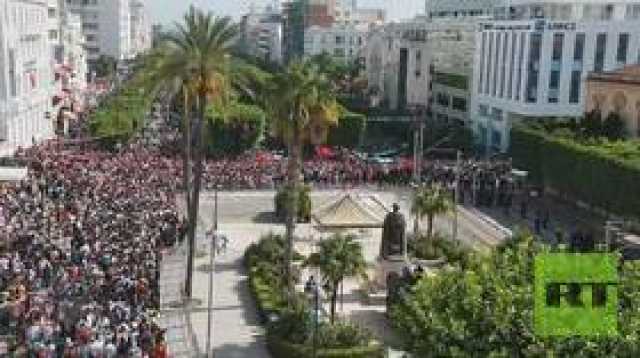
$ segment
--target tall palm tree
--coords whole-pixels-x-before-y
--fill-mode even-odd
[[[357,236],[353,235],[343,235],[338,233],[326,240],[320,242],[318,252],[311,254],[306,260],[305,265],[319,268],[322,274],[322,280],[323,286],[330,296],[331,307],[330,311],[331,323],[334,323],[335,318],[338,288],[345,278],[356,276],[366,276],[366,263],[363,254],[362,246],[357,240]]]
[[[288,294],[293,295],[293,281],[291,271],[291,264],[293,252],[293,239],[295,227],[297,200],[301,179],[302,148],[308,138],[309,128],[311,124],[323,123],[330,124],[337,122],[340,110],[329,81],[324,74],[320,73],[314,65],[307,61],[294,61],[273,79],[270,90],[271,96],[268,109],[271,113],[274,121],[271,125],[272,131],[287,143],[288,149],[287,190],[290,190],[289,200],[286,221],[286,237],[287,241],[286,260],[286,275]]]
[[[448,192],[440,185],[437,184],[420,188],[413,199],[411,212],[420,219],[424,218],[426,216],[428,221],[427,238],[430,239],[433,237],[433,223],[436,215],[448,213],[453,210],[453,203]]]
[[[193,264],[201,182],[203,171],[203,136],[204,118],[207,107],[213,104],[224,106],[230,96],[236,76],[234,60],[230,54],[233,42],[238,32],[237,27],[228,17],[216,17],[210,12],[205,12],[196,9],[192,6],[184,16],[181,23],[176,23],[174,31],[167,34],[163,42],[148,61],[149,81],[147,85],[156,90],[162,90],[175,94],[181,94],[184,105],[184,175],[188,222],[187,236],[189,245],[185,289],[186,296],[190,299],[192,292]]]

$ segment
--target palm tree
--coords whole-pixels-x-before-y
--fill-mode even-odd
[[[304,144],[308,137],[309,128],[311,124],[323,123],[328,124],[337,122],[339,115],[339,106],[331,89],[331,85],[325,75],[318,72],[316,67],[309,62],[294,61],[273,79],[270,91],[272,97],[269,102],[269,109],[275,122],[271,123],[272,132],[283,139],[288,144],[288,159],[287,188],[292,194],[289,199],[286,222],[286,236],[287,240],[286,261],[286,275],[288,294],[293,295],[293,281],[291,271],[291,265],[293,250],[293,239],[295,224],[297,196],[300,185],[302,150]]]
[[[235,71],[235,59],[231,57],[230,52],[238,30],[229,17],[216,17],[210,12],[198,11],[192,6],[184,16],[182,23],[175,23],[176,30],[164,36],[164,41],[149,58],[147,67],[149,81],[147,85],[157,91],[165,91],[175,96],[181,93],[184,106],[184,178],[188,223],[187,237],[189,245],[185,289],[186,296],[190,299],[192,292],[193,261],[195,249],[195,241],[203,167],[203,129],[206,109],[213,104],[224,106],[228,101],[234,84],[242,71]],[[192,124],[191,115],[195,118]]]
[[[343,235],[338,233],[326,240],[321,241],[319,245],[319,251],[310,255],[305,262],[305,266],[310,266],[319,268],[322,274],[323,286],[330,296],[331,306],[330,314],[331,320],[334,324],[336,309],[338,288],[345,278],[349,277],[358,276],[366,277],[366,263],[363,255],[362,246],[357,240],[357,236],[351,234],[347,235]]]
[[[427,217],[428,225],[427,238],[430,239],[433,237],[433,223],[436,215],[448,213],[453,210],[453,203],[445,188],[437,184],[420,188],[413,199],[411,212],[420,219]]]

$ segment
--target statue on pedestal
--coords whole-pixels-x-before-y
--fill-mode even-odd
[[[393,211],[386,216],[384,221],[383,228],[380,252],[380,257],[385,260],[390,256],[399,255],[403,255],[404,237],[405,236],[406,222],[404,216],[399,211],[399,207],[397,203],[393,203]]]

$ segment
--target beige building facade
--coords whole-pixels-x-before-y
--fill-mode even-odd
[[[606,118],[611,113],[616,111],[625,122],[627,133],[630,137],[640,137],[640,65],[631,65],[620,70],[600,73],[592,73],[587,77],[586,87],[585,110],[587,113],[597,109],[602,113],[602,118]]]

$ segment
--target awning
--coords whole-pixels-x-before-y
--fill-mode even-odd
[[[28,171],[27,168],[21,167],[16,168],[14,167],[0,167],[0,182],[6,182],[19,181],[25,179],[27,176]]]

